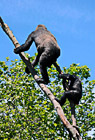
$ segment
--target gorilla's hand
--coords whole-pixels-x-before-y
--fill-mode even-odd
[[[20,48],[21,47],[18,47],[14,49],[14,53],[17,54],[21,53],[19,52]]]

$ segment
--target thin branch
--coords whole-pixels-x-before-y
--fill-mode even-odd
[[[67,129],[72,135],[72,136],[74,139],[75,140],[82,140],[82,139],[77,131],[69,122],[65,116],[63,111],[61,107],[57,101],[56,101],[54,96],[51,92],[46,86],[47,85],[41,84],[43,83],[38,83],[38,84],[43,91],[49,98],[53,104],[55,109],[56,109],[57,112],[60,118]],[[12,32],[9,28],[7,24],[4,23],[1,17],[0,18],[0,25],[5,33],[6,33],[13,43],[15,47],[19,47],[20,45],[16,39]],[[26,58],[23,52],[19,54],[24,63],[26,64],[29,69],[35,80],[37,82],[36,80],[39,78],[36,73],[33,67],[32,66],[31,62],[27,59],[29,58]]]

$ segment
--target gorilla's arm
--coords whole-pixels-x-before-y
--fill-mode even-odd
[[[32,45],[33,39],[33,33],[31,33],[28,37],[25,43],[26,44],[23,44],[19,47],[14,49],[14,53],[19,54],[21,52],[23,52],[29,50],[30,46]]]
[[[62,74],[62,72],[60,66],[55,62],[54,65],[55,66],[57,71],[60,73],[58,74]]]
[[[58,77],[63,79],[62,83],[65,91],[69,90],[69,86],[66,80],[70,80],[69,79],[71,75],[69,74],[59,74],[59,76]]]

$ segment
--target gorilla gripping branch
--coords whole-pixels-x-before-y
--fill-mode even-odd
[[[63,111],[59,103],[56,101],[54,96],[48,88],[42,83],[38,83],[37,80],[39,78],[36,73],[30,61],[26,57],[22,51],[19,55],[23,61],[29,69],[31,73],[35,80],[43,91],[49,98],[53,104],[55,109],[56,109],[57,112],[61,120],[67,129],[74,139],[75,140],[82,140],[82,139],[78,132],[69,122],[65,116]],[[0,18],[0,25],[5,33],[6,33],[13,43],[16,48],[20,46],[20,45],[16,39],[12,32],[9,28],[7,24],[4,23],[1,17]]]

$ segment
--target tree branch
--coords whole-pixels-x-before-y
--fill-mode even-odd
[[[59,103],[56,101],[54,96],[48,88],[42,83],[38,83],[38,84],[43,91],[49,98],[53,104],[55,109],[56,109],[57,112],[60,118],[67,129],[71,134],[74,139],[75,140],[82,140],[82,139],[77,131],[69,122],[66,118],[62,109]],[[16,39],[12,32],[9,28],[7,24],[4,23],[1,17],[0,18],[0,25],[5,33],[6,33],[13,43],[15,47],[19,47],[20,45]],[[37,83],[36,79],[37,80],[39,78],[34,69],[32,66],[31,62],[26,57],[22,51],[20,54],[19,54],[24,63],[26,64],[34,78]]]

